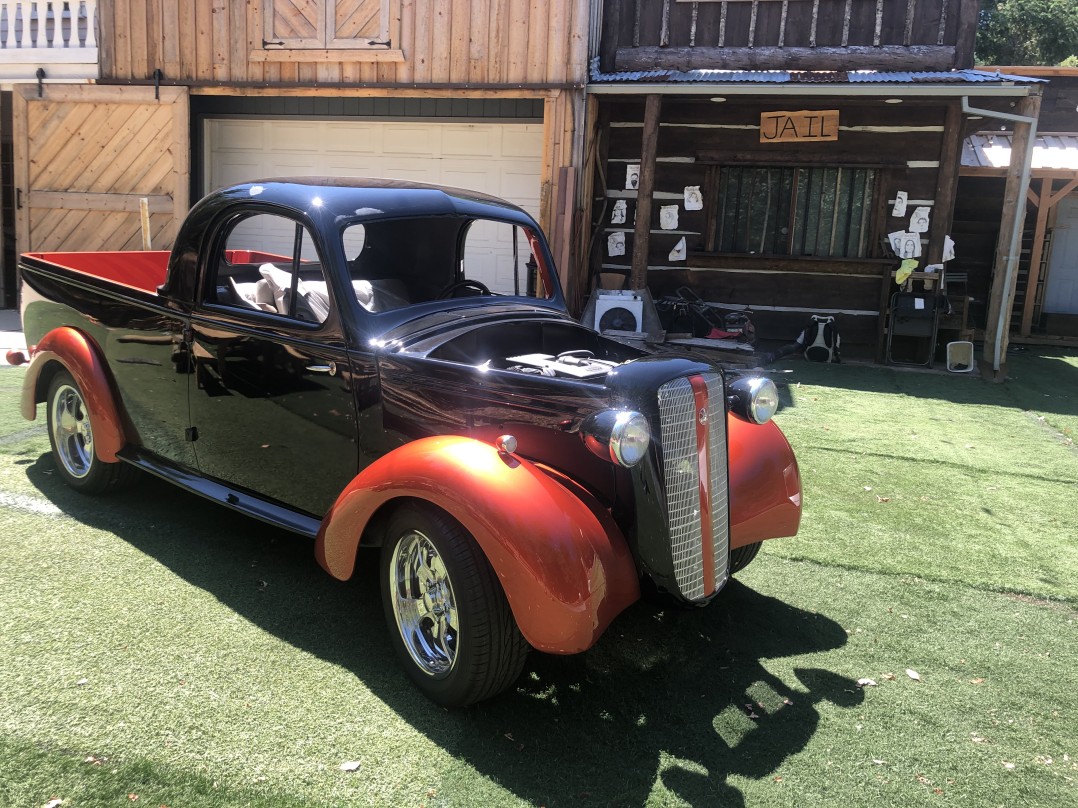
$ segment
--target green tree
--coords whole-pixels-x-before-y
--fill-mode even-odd
[[[1078,53],[1078,0],[982,0],[979,17],[975,51],[977,63],[993,65],[1056,65]]]

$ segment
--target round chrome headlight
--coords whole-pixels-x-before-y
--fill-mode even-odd
[[[778,409],[779,399],[777,388],[770,379],[762,377],[743,377],[732,380],[729,385],[729,402],[731,410],[736,414],[756,424],[764,424],[771,420]]]
[[[591,451],[600,457],[625,467],[634,466],[644,458],[650,445],[650,428],[647,420],[643,414],[633,411],[605,410],[588,417],[583,425],[582,434],[585,443]]]

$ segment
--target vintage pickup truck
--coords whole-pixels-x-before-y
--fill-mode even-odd
[[[702,606],[754,557],[762,540],[796,533],[802,511],[799,471],[788,442],[771,420],[778,394],[769,379],[730,373],[694,357],[656,357],[604,337],[570,318],[546,242],[534,220],[517,207],[481,193],[383,180],[291,179],[243,184],[212,193],[192,208],[170,252],[28,253],[21,258],[22,314],[31,356],[21,407],[29,420],[44,402],[57,471],[71,487],[91,495],[119,490],[143,470],[253,517],[313,539],[316,561],[338,580],[351,577],[360,546],[380,547],[382,600],[393,643],[412,681],[435,702],[454,707],[490,697],[514,683],[530,647],[554,654],[582,653],[643,591]]]

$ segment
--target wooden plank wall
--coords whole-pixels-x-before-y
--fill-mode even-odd
[[[588,0],[452,0],[400,0],[400,42],[406,59],[402,62],[357,61],[321,62],[251,62],[250,53],[262,47],[261,0],[100,0],[101,70],[103,80],[147,80],[160,67],[167,82],[197,83],[368,84],[404,85],[555,86],[583,83],[587,58]]]
[[[898,264],[885,240],[886,232],[906,228],[909,218],[895,219],[889,214],[898,190],[908,192],[910,214],[917,205],[933,207],[946,111],[944,104],[887,105],[882,102],[853,102],[837,99],[812,101],[811,109],[840,109],[840,139],[833,143],[760,145],[758,125],[761,111],[805,108],[805,99],[779,99],[766,105],[741,102],[718,104],[705,100],[681,100],[664,98],[657,154],[655,201],[651,218],[648,285],[656,296],[675,292],[678,286],[688,285],[708,300],[795,311],[757,315],[766,337],[789,340],[798,334],[811,309],[879,312],[890,286],[886,277]],[[756,256],[722,256],[707,253],[708,234],[714,227],[708,204],[699,212],[683,209],[684,186],[701,185],[707,202],[723,164],[750,165],[867,166],[877,170],[869,254],[862,260]],[[601,101],[601,114],[611,120],[604,136],[607,205],[597,226],[601,270],[627,274],[631,263],[636,192],[625,189],[626,165],[640,162],[643,102],[631,100]],[[843,340],[875,343],[879,317],[860,315],[844,318]],[[679,204],[678,229],[672,232],[659,228],[659,207]],[[609,257],[606,247],[607,236],[616,230],[626,231],[626,256]],[[628,201],[627,224],[611,225],[610,208],[618,198]],[[689,255],[686,263],[671,262],[669,253],[684,235]]]
[[[607,14],[612,4],[621,5],[618,38],[619,47],[721,47],[730,48],[772,46],[783,47],[817,47],[941,45],[956,45],[962,0],[816,0],[802,1],[778,0],[755,2],[679,2],[672,0],[606,0]]]
[[[660,67],[684,70],[697,68],[814,70],[887,69],[941,70],[972,67],[978,0],[739,0],[715,2],[678,2],[674,0],[606,0],[600,53],[602,70],[643,70]]]

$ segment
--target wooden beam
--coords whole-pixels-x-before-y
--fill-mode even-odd
[[[927,264],[939,263],[942,259],[945,236],[950,233],[958,182],[958,168],[961,162],[961,151],[963,142],[962,113],[958,101],[953,101],[947,104],[934,200],[931,217],[927,258]]]
[[[1032,124],[1015,122],[1012,140],[1011,157],[1004,193],[1004,202],[995,256],[987,311],[983,354],[980,366],[983,375],[996,381],[1006,379],[1005,368],[1006,350],[1008,345],[1011,316],[1017,281],[1017,255],[1020,244],[1014,244],[1015,225],[1024,220],[1026,197],[1025,190],[1024,159],[1031,137]],[[1019,115],[1036,119],[1042,97],[1035,95],[1018,99],[1015,112]],[[993,366],[997,351],[1000,356],[1000,366],[997,371]],[[1015,265],[1008,266],[1013,255]],[[1021,227],[1017,237],[1021,239]],[[1000,334],[997,342],[997,330]]]
[[[951,46],[920,46],[784,47],[773,46],[724,48],[720,47],[666,47],[647,46],[636,48],[618,48],[614,68],[619,71],[662,69],[684,70],[701,69],[716,69],[842,70],[871,69],[876,70],[907,69],[912,64],[925,71],[950,69],[955,60],[955,48]]]
[[[57,192],[33,190],[26,196],[30,208],[74,210],[90,210],[114,212],[140,212],[140,199],[144,198],[148,200],[148,211],[152,213],[171,213],[174,209],[174,201],[171,195],[103,193]]]
[[[1021,336],[1030,336],[1033,315],[1037,294],[1037,290],[1040,278],[1040,268],[1050,203],[1053,181],[1047,178],[1040,181],[1040,190],[1037,208],[1037,215],[1030,260],[1029,274],[1026,287],[1020,331]]]
[[[689,252],[686,267],[695,270],[724,270],[748,272],[759,272],[861,277],[877,278],[890,276],[896,265],[896,260],[892,258],[876,259],[853,259],[829,257],[805,256],[794,257],[773,255],[760,255],[754,256]]]
[[[1078,188],[1078,177],[1075,177],[1068,182],[1062,189],[1052,194],[1048,202],[1048,207],[1051,208],[1055,206],[1067,196],[1076,188]]]
[[[973,166],[963,166],[960,171],[960,177],[987,177],[1004,178],[1007,173],[1007,168],[1003,167]],[[1031,174],[1031,179],[1037,179],[1048,178],[1069,180],[1075,177],[1078,172],[1074,169],[1040,169],[1034,168]]]
[[[614,72],[616,68],[616,57],[618,46],[618,37],[620,29],[622,3],[617,2],[603,4],[603,13],[599,51],[599,63],[600,71],[607,73]]]
[[[959,9],[954,60],[950,68],[957,69],[965,69],[974,67],[974,47],[979,16],[979,0],[959,0]]]
[[[644,289],[647,284],[648,258],[650,242],[652,199],[654,187],[657,146],[662,98],[657,93],[646,96],[641,154],[641,169],[639,182],[630,279],[630,289]]]

